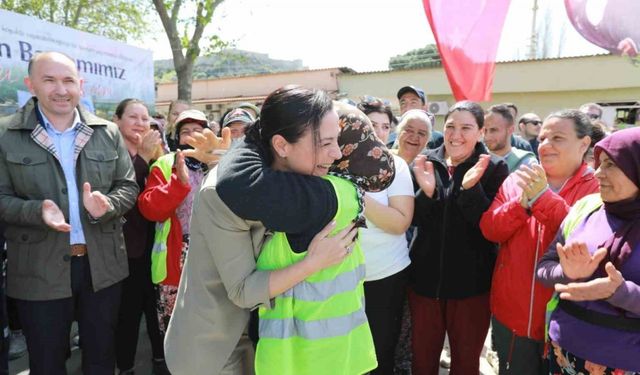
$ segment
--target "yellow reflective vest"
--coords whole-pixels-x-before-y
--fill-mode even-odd
[[[340,264],[319,271],[275,298],[273,309],[259,308],[259,329],[260,337],[257,348],[255,366],[257,375],[353,375],[366,373],[377,367],[374,344],[364,309],[364,292],[363,285],[365,274],[364,256],[358,241],[352,251]],[[257,270],[275,270],[284,268],[301,260],[306,256],[306,252],[296,253],[291,249],[285,233],[278,232],[264,245],[257,262]],[[326,176],[333,186],[337,196],[338,207],[335,219],[337,224],[332,235],[350,224],[358,213],[358,201],[355,187],[351,182],[334,176]]]

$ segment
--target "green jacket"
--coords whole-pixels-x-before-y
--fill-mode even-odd
[[[6,223],[6,231],[8,263],[7,280],[7,294],[15,298],[29,300],[47,300],[71,297],[71,291],[69,234],[55,231],[44,224],[41,213],[43,199],[51,199],[58,205],[69,223],[67,188],[61,165],[50,147],[36,141],[44,130],[38,121],[35,109],[37,100],[33,98],[15,114],[0,119],[0,221]],[[85,143],[77,150],[76,173],[80,201],[82,228],[85,236],[94,290],[100,290],[124,279],[128,274],[127,258],[122,231],[123,215],[134,205],[138,192],[133,165],[117,126],[78,107],[82,122],[87,125],[83,133]],[[89,181],[94,191],[99,190],[110,199],[112,209],[94,222],[82,208],[82,184]]]

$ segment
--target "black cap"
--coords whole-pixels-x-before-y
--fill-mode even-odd
[[[400,89],[397,94],[397,98],[399,99],[405,94],[408,92],[411,92],[418,96],[421,100],[424,105],[426,102],[426,98],[425,94],[423,90],[412,85],[408,86],[405,86]]]

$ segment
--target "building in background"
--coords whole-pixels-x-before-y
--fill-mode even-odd
[[[295,84],[324,90],[334,97],[338,96],[339,92],[338,83],[338,77],[342,74],[356,72],[347,68],[329,68],[327,69],[307,70],[221,78],[212,79],[194,80],[192,88],[192,103],[193,107],[202,111],[208,115],[210,119],[218,121],[227,109],[243,102],[248,102],[259,106],[269,93],[282,86],[290,84]],[[166,114],[170,101],[177,99],[177,82],[157,84],[156,111]]]
[[[596,102],[604,107],[603,119],[611,125],[633,124],[640,121],[640,68],[630,63],[628,58],[605,54],[589,56],[497,62],[492,101],[480,103],[486,107],[497,103],[514,102],[518,107],[520,113],[535,112],[543,117],[553,111],[564,108],[577,108],[585,102]],[[429,68],[358,73],[348,68],[332,68],[203,80],[193,80],[193,106],[208,113],[212,119],[219,119],[226,109],[242,102],[249,102],[259,105],[272,90],[287,84],[296,84],[326,90],[335,98],[350,98],[356,101],[365,94],[389,100],[395,113],[400,113],[395,96],[399,88],[410,84],[424,88],[432,112],[438,117],[443,116],[454,102],[443,68],[437,66]],[[177,98],[177,83],[158,84],[156,107],[159,112],[166,112],[170,101]],[[442,119],[436,121],[436,128],[442,129]]]

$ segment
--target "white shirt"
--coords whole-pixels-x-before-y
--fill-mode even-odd
[[[410,264],[408,244],[404,233],[396,235],[385,232],[367,219],[367,228],[360,231],[361,240],[360,244],[365,256],[366,272],[366,281],[379,280],[400,272]],[[404,160],[397,155],[393,155],[396,169],[394,181],[388,188],[380,192],[366,193],[369,197],[386,206],[389,206],[389,197],[398,196],[407,196],[414,197],[413,185],[408,165]]]

